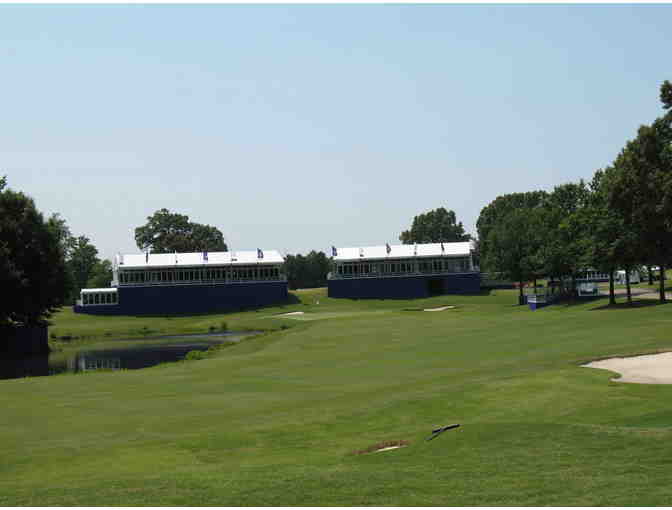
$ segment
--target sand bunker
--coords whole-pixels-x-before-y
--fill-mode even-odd
[[[375,452],[381,452],[396,449],[403,447],[400,445],[395,445],[397,446],[392,446],[386,447],[376,450],[373,451]]]
[[[667,352],[663,353],[622,358],[613,358],[592,362],[582,366],[587,367],[605,369],[620,373],[622,377],[611,379],[621,382],[626,382],[648,384],[672,384],[672,352]]]
[[[298,315],[302,315],[305,313],[302,311],[294,311],[296,312],[292,312],[280,314],[277,316],[291,316]]]
[[[374,453],[392,450],[404,447],[410,444],[408,440],[395,440],[391,441],[384,441],[370,446],[364,449],[352,452],[357,455],[363,454]]]
[[[442,306],[444,307],[431,308],[423,309],[423,311],[428,312],[442,311],[455,308],[455,306]]]

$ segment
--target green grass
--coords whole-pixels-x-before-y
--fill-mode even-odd
[[[279,329],[228,348],[207,359],[134,371],[0,381],[0,505],[290,506],[571,505],[649,506],[669,504],[670,441],[672,437],[672,386],[626,384],[609,381],[614,373],[579,367],[582,362],[607,356],[672,349],[672,306],[648,301],[640,306],[607,308],[605,299],[585,303],[556,305],[534,312],[514,305],[517,290],[478,296],[444,296],[423,300],[330,300],[322,290],[298,292],[299,304],[226,315],[174,318],[81,317],[64,312],[55,316],[53,329],[98,339],[108,331],[130,335],[142,326],[165,333],[206,331],[210,324],[226,321],[231,329]],[[353,454],[378,442],[408,440],[409,446],[383,453]],[[432,428],[451,423],[463,425],[427,443]],[[456,305],[457,309],[429,313],[404,309]],[[305,314],[280,319],[274,314],[303,310]]]

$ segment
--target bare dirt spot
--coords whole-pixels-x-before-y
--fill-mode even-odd
[[[622,377],[611,379],[620,382],[625,382],[645,384],[672,384],[672,352],[666,352],[662,353],[622,358],[613,358],[591,362],[581,366],[586,367],[604,369],[620,373]]]
[[[423,309],[423,311],[428,312],[442,311],[450,309],[454,309],[456,307],[451,305],[452,306],[445,306],[434,308],[429,308]]]
[[[390,441],[385,441],[377,443],[368,447],[364,449],[351,452],[356,455],[357,455],[387,451],[404,447],[410,444],[408,440],[394,440]]]
[[[302,315],[305,313],[302,311],[294,311],[296,312],[292,312],[286,313],[278,314],[278,316],[289,316]]]

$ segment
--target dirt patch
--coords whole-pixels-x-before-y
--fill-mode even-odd
[[[377,443],[368,447],[364,449],[352,452],[353,454],[358,455],[392,450],[407,446],[410,444],[409,441],[403,440],[393,440],[391,441],[385,441]]]
[[[429,308],[423,309],[423,311],[428,312],[442,311],[455,308],[455,306],[449,305],[450,306],[445,306],[433,308]]]
[[[672,352],[666,352],[662,353],[622,358],[612,358],[596,361],[583,365],[584,367],[604,369],[620,373],[622,377],[611,379],[620,382],[625,382],[645,384],[672,384]]]
[[[305,313],[302,311],[294,311],[296,312],[292,312],[286,313],[278,314],[278,316],[289,316],[302,315]]]

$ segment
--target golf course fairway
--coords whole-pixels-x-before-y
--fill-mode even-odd
[[[669,483],[672,453],[672,386],[612,382],[613,372],[579,366],[594,359],[672,350],[672,306],[639,300],[634,307],[607,307],[607,299],[551,306],[534,312],[516,304],[516,290],[499,290],[472,296],[443,296],[419,300],[333,300],[322,289],[294,293],[294,304],[232,314],[171,319],[76,316],[67,310],[53,316],[51,331],[131,336],[134,327],[171,334],[170,323],[181,333],[226,321],[230,329],[274,329],[201,360],[168,364],[146,369],[30,378],[0,381],[0,505],[7,506],[333,506],[505,506],[590,506],[669,505],[672,495]],[[355,454],[377,443],[408,441],[405,447],[374,453]],[[461,425],[427,441],[433,429],[454,423]],[[421,310],[450,307],[430,314]]]

